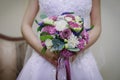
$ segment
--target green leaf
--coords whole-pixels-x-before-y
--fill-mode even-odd
[[[45,32],[43,32],[39,35],[42,36],[49,35],[49,33]]]
[[[43,14],[41,14],[40,17],[42,19],[47,18],[47,15]]]
[[[94,27],[94,26],[93,24],[91,27],[91,31]]]
[[[38,24],[38,21],[35,19],[36,24]]]
[[[69,51],[77,52],[81,50],[78,48],[68,48]]]
[[[42,54],[46,54],[45,53],[47,49],[46,47],[43,47],[41,51]]]
[[[70,12],[70,14],[74,14],[74,12]]]
[[[44,28],[40,26],[37,28],[37,32],[40,31],[42,30],[40,29]]]
[[[50,39],[54,38],[50,35],[43,35],[45,36],[40,36],[40,40],[43,41],[48,40],[46,39]]]
[[[80,33],[84,30],[83,26],[80,32]]]

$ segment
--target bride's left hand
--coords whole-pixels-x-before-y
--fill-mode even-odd
[[[73,62],[76,58],[78,54],[76,54],[70,57],[70,61]]]
[[[81,55],[83,51],[79,51],[81,52],[78,52],[74,55],[70,57],[70,61],[73,62],[80,53]]]

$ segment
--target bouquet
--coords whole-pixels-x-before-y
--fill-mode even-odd
[[[36,23],[40,26],[37,29],[38,32],[40,32],[40,40],[43,47],[42,51],[40,52],[44,54],[48,48],[51,52],[52,52],[59,55],[57,71],[56,76],[56,80],[58,80],[58,76],[60,71],[59,71],[62,65],[66,70],[66,78],[67,80],[71,80],[69,61],[69,58],[78,52],[82,50],[83,50],[86,45],[87,44],[88,44],[89,39],[89,35],[87,31],[91,30],[94,27],[92,26],[91,28],[87,29],[84,27],[84,19],[79,16],[74,15],[74,13],[72,12],[65,12],[58,16],[52,16],[45,18],[41,21],[40,22],[36,20],[35,19]]]

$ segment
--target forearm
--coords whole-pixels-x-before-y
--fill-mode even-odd
[[[22,26],[22,27],[21,31],[23,36],[27,42],[37,53],[48,61],[56,66],[56,63],[52,61],[52,59],[50,58],[55,57],[51,54],[52,53],[47,50],[46,54],[41,54],[42,46],[40,40],[38,40],[38,39],[35,35],[31,27],[32,26],[26,25]]]
[[[88,43],[85,47],[84,50],[88,48],[94,44],[98,39],[101,33],[101,26],[100,25],[96,25],[89,33],[89,39]]]
[[[93,0],[91,13],[90,14],[91,24],[95,26],[94,27],[89,33],[89,41],[85,48],[86,49],[93,45],[98,39],[101,33],[102,28],[101,25],[101,13],[100,4],[100,0]]]
[[[22,21],[21,27],[21,31],[23,36],[26,41],[39,55],[43,57],[50,62],[54,64],[52,58],[54,57],[50,56],[53,54],[50,54],[49,52],[47,53],[46,51],[46,54],[43,54],[41,53],[42,47],[40,40],[36,37],[32,29],[32,26],[35,18],[39,10],[39,6],[38,2],[39,4],[38,0],[30,0],[27,8]]]
[[[35,35],[33,31],[31,26],[29,25],[22,25],[21,30],[23,36],[27,43],[39,53],[40,53],[40,52],[42,48],[42,45],[41,47],[40,42]]]

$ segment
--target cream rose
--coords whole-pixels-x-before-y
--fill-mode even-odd
[[[68,28],[68,24],[65,20],[62,20],[58,21],[54,22],[54,23],[56,30],[61,31],[62,31]]]

